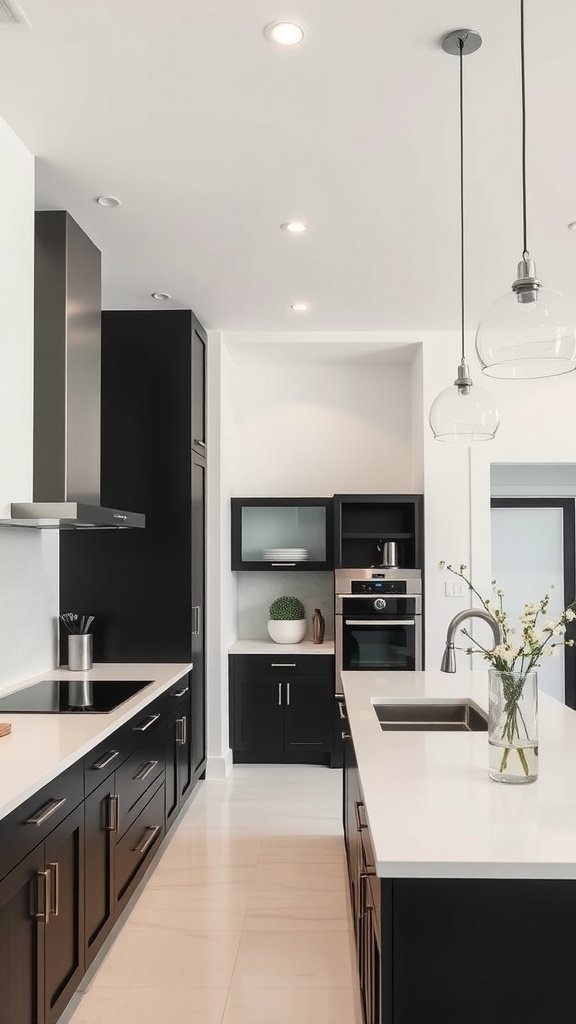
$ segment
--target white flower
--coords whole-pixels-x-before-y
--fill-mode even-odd
[[[498,659],[502,660],[509,666],[513,665],[518,653],[518,649],[509,645],[501,644],[495,647],[491,653]]]
[[[441,571],[442,570],[446,567],[446,562],[444,561],[440,561],[438,567]]]
[[[576,618],[576,614],[573,609],[569,608],[565,610],[565,617],[568,622],[572,621]]]
[[[554,628],[553,633],[554,635],[559,637],[563,636],[566,631],[566,627],[564,624],[560,623]]]

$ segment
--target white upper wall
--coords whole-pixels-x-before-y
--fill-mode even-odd
[[[411,492],[419,489],[412,440],[412,366],[406,360],[405,351],[389,343],[389,354],[381,343],[352,342],[353,335],[346,335],[347,342],[333,341],[327,331],[322,341],[303,344],[297,335],[255,336],[224,334],[225,346],[235,365],[227,400],[233,405],[235,424],[234,449],[237,494],[245,496],[317,496],[347,493]]]
[[[8,517],[10,502],[32,500],[34,253],[34,158],[4,121],[0,119],[0,364],[0,518]],[[55,664],[55,620],[58,610],[58,537],[34,530],[0,529],[0,686],[45,670]]]

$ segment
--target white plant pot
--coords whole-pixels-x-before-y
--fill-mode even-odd
[[[273,641],[279,644],[294,644],[299,643],[304,639],[306,632],[306,619],[299,620],[268,620],[268,631],[270,636]]]

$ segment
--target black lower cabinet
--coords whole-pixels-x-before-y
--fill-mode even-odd
[[[45,862],[43,844],[28,856],[0,882],[0,1024],[44,1024],[44,998],[45,920]]]
[[[166,824],[168,828],[176,816],[192,787],[193,781],[193,771],[191,733],[191,721],[190,704],[189,699],[173,714],[168,723],[166,731]]]
[[[365,1024],[512,1024],[576,1024],[572,973],[576,955],[576,882],[572,880],[457,878],[377,878],[353,744],[348,738],[345,743],[344,798],[344,826],[362,1008]]]
[[[117,809],[116,775],[110,777],[87,797],[85,804],[85,836],[86,844],[85,865],[87,882],[85,892],[85,948],[86,966],[89,966],[112,928],[114,921],[114,832]]]
[[[151,795],[147,794],[147,799],[139,814],[117,844],[115,852],[115,903],[117,914],[122,911],[133,893],[153,856],[156,847],[164,836],[165,828],[165,803],[164,780],[159,785],[150,787],[153,791]]]
[[[236,762],[273,762],[330,764],[333,750],[334,661],[332,657],[319,655],[280,657],[230,655],[230,742]]]
[[[81,804],[45,841],[46,868],[49,873],[49,905],[46,929],[45,958],[45,986],[46,1024],[55,1024],[79,984],[84,972],[84,808]]]

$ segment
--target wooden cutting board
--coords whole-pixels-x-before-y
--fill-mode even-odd
[[[11,724],[5,723],[0,723],[0,737],[2,737],[10,734],[12,728]]]

